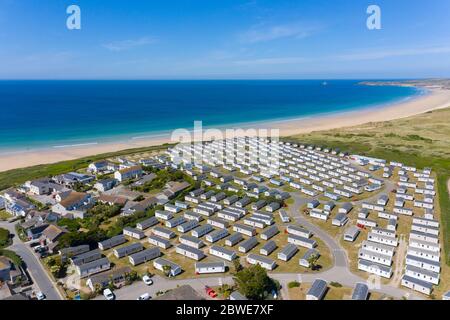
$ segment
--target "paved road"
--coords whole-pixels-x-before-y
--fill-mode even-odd
[[[9,230],[12,235],[14,235],[13,240],[13,244],[7,249],[13,251],[19,255],[25,263],[28,271],[33,281],[37,286],[41,292],[45,294],[48,300],[62,300],[63,298],[55,287],[55,285],[46,272],[37,257],[28,245],[22,242],[17,235],[15,229],[14,224],[6,222],[0,222],[0,227]]]

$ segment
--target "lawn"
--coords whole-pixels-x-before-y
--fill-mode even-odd
[[[4,210],[0,210],[0,219],[1,221],[5,221],[12,217],[13,216]]]

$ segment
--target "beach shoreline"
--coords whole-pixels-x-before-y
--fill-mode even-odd
[[[406,101],[402,101],[388,105],[368,108],[358,110],[338,112],[330,114],[324,114],[293,119],[266,121],[222,126],[218,129],[232,128],[252,129],[278,129],[281,136],[288,136],[316,131],[334,129],[364,124],[364,123],[385,121],[403,118],[450,106],[450,90],[434,88],[422,88],[427,90],[427,94],[416,96]],[[110,152],[142,147],[154,146],[172,142],[170,134],[164,135],[158,134],[145,136],[140,139],[131,139],[108,143],[92,143],[63,147],[24,151],[14,151],[0,154],[0,172],[25,167],[42,164],[47,164]]]

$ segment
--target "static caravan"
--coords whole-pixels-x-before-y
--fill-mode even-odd
[[[127,242],[127,240],[123,234],[122,235],[118,235],[111,238],[98,243],[98,245],[99,249],[104,251]]]
[[[234,251],[215,245],[214,245],[210,247],[209,252],[211,255],[224,259],[228,261],[231,261],[237,257],[237,255]]]
[[[94,261],[99,259],[103,256],[99,249],[96,249],[91,251],[85,252],[71,258],[70,259],[73,265],[77,266],[80,265]]]
[[[212,218],[208,218],[207,223],[213,226],[218,228],[225,229],[229,227],[229,222],[226,220],[220,218],[214,217],[210,217]]]
[[[427,241],[415,239],[410,239],[409,244],[410,247],[415,248],[423,249],[436,252],[439,253],[440,251],[440,247],[439,243],[434,243]]]
[[[390,256],[391,258],[394,254],[394,247],[378,243],[365,240],[364,240],[361,247],[366,250]]]
[[[377,227],[377,222],[375,220],[360,218],[357,219],[357,224],[359,225],[371,227]]]
[[[298,251],[298,250],[297,246],[291,243],[289,243],[279,252],[278,252],[277,258],[283,261],[289,261]]]
[[[411,209],[398,206],[396,206],[393,208],[393,212],[396,213],[404,215],[412,216],[413,214],[413,210]]]
[[[359,259],[358,262],[358,270],[360,270],[373,274],[386,278],[391,278],[392,274],[392,268],[389,266],[384,265],[363,259]]]
[[[218,241],[223,238],[227,237],[229,234],[228,230],[226,229],[220,229],[212,232],[207,235],[206,236],[205,238],[207,242],[213,243]]]
[[[142,244],[138,242],[139,243],[134,243],[123,247],[114,249],[113,252],[116,257],[119,258],[119,259],[132,254],[140,251],[144,249],[143,245]]]
[[[411,230],[426,233],[431,234],[437,236],[439,235],[439,227],[428,226],[420,224],[415,224],[413,221],[411,228]]]
[[[235,245],[244,239],[243,238],[242,233],[236,232],[225,239],[225,245],[231,247]]]
[[[165,220],[166,221],[172,219],[174,216],[172,212],[160,210],[156,210],[155,213],[155,217],[159,219]]]
[[[167,203],[167,204],[164,205],[164,210],[167,211],[174,213],[177,213],[181,211],[182,209],[179,207],[175,205]]]
[[[260,252],[260,254],[267,256],[271,254],[277,247],[275,241],[271,240],[269,241],[261,247]]]
[[[158,258],[153,261],[153,266],[158,270],[163,271],[161,272],[166,272],[164,267],[166,266],[170,267],[169,274],[173,277],[181,273],[182,271],[181,267],[178,265],[166,259],[160,258]]]
[[[250,217],[243,219],[244,224],[249,225],[249,226],[262,229],[265,228],[266,224],[263,222],[259,220],[255,219],[251,217]]]
[[[199,238],[205,235],[214,230],[214,228],[209,224],[205,224],[203,225],[198,227],[191,231],[191,235],[195,237]]]
[[[320,256],[320,254],[317,250],[313,249],[309,249],[299,260],[299,265],[304,267],[309,268],[310,266],[310,264],[309,259],[313,256],[317,258],[321,257]]]
[[[405,274],[402,278],[401,283],[401,285],[427,295],[430,295],[432,291],[432,284],[428,282],[422,280],[416,279]]]
[[[306,300],[321,300],[325,295],[328,289],[327,282],[321,279],[316,279],[313,283],[311,287],[308,291],[306,295]]]
[[[366,283],[357,283],[353,291],[351,300],[367,300],[369,293],[369,289]]]
[[[410,276],[410,277],[424,281],[437,285],[439,284],[440,274],[436,272],[423,269],[419,267],[408,265],[407,265],[405,269],[405,275]]]
[[[413,246],[409,246],[408,248],[407,255],[409,255],[434,261],[437,262],[441,261],[440,260],[440,254],[439,252],[422,249],[411,247]]]
[[[344,234],[344,240],[347,241],[351,242],[355,241],[358,236],[360,232],[360,230],[359,228],[355,226],[348,227]]]
[[[95,260],[91,262],[79,265],[76,266],[76,271],[81,278],[84,278],[97,273],[105,271],[110,269],[111,267],[110,261],[106,258],[100,258],[102,259]]]
[[[397,228],[397,219],[389,219],[387,227],[388,230],[395,232]]]
[[[204,220],[203,216],[198,213],[191,211],[186,211],[183,216],[188,220],[194,220],[198,222],[200,222]]]
[[[184,217],[178,216],[180,217],[176,217],[165,222],[165,226],[169,228],[174,228],[180,225],[181,225],[186,222],[186,219]]]
[[[143,231],[159,223],[159,222],[156,217],[152,217],[150,218],[145,220],[137,223],[136,225],[136,229]]]
[[[369,232],[368,235],[367,240],[384,244],[392,246],[396,246],[398,245],[398,241],[396,237],[394,237],[378,234],[371,232]]]
[[[434,261],[414,256],[410,255],[406,255],[406,265],[409,265],[417,267],[438,273],[440,273],[441,268],[439,262]]]
[[[254,254],[249,254],[246,258],[247,262],[254,265],[258,264],[262,267],[267,270],[272,271],[277,265],[275,261],[269,258],[262,256]]]
[[[291,244],[297,245],[308,248],[313,248],[317,246],[317,244],[315,240],[304,237],[291,234],[291,235],[288,236],[288,243],[293,243]]]
[[[155,235],[169,240],[175,237],[176,237],[176,233],[168,229],[158,226],[157,226],[152,229],[152,233]]]
[[[312,234],[309,230],[298,226],[290,225],[286,227],[286,232],[291,235],[301,236],[302,237],[309,238],[313,235]]]
[[[392,213],[385,211],[383,212],[378,212],[378,217],[381,218],[389,220],[392,219],[398,220],[398,213]]]
[[[288,215],[285,210],[280,210],[279,213],[280,218],[283,223],[289,223],[290,221],[290,219]]]
[[[410,233],[410,239],[412,239],[426,241],[433,243],[439,243],[439,237],[433,234],[417,231],[411,230]]]
[[[255,247],[258,243],[257,238],[255,237],[250,237],[250,238],[240,243],[238,247],[239,252],[246,253],[248,252]]]
[[[309,215],[313,218],[319,219],[322,220],[327,221],[327,220],[329,216],[329,212],[325,212],[320,209],[315,208],[315,209],[310,210]]]
[[[268,240],[280,232],[279,231],[278,226],[274,225],[265,230],[260,234],[260,238],[264,240]]]
[[[199,226],[199,222],[195,220],[190,220],[182,224],[177,227],[177,230],[182,233],[185,233],[194,229]]]
[[[179,238],[180,243],[181,243],[194,248],[199,249],[205,245],[205,243],[201,240],[195,237],[190,236],[186,235],[181,235]]]
[[[224,262],[212,262],[208,263],[195,263],[195,273],[198,274],[205,274],[218,273],[222,273],[226,272],[226,266]]]
[[[256,235],[256,229],[252,227],[246,225],[240,224],[237,224],[233,225],[233,231],[238,232],[244,235],[252,237],[252,236]]]
[[[395,237],[396,235],[397,234],[393,231],[386,229],[377,227],[373,227],[375,228],[372,228],[372,233],[381,235],[391,237]]]
[[[166,249],[170,248],[172,245],[170,241],[161,237],[155,235],[151,235],[148,237],[148,241],[149,243],[161,248]]]
[[[129,227],[125,227],[123,230],[123,235],[131,237],[135,239],[139,240],[145,237],[145,235],[143,231]]]
[[[348,214],[353,208],[352,204],[350,203],[344,203],[344,205],[343,203],[339,209],[338,208],[338,213]]]
[[[437,228],[439,227],[439,222],[438,220],[422,218],[415,217],[412,221],[414,225],[415,224],[418,225],[429,226]]]
[[[184,256],[194,260],[198,261],[206,257],[204,253],[200,250],[189,246],[184,244],[181,244],[176,247],[176,253],[177,253]]]
[[[392,264],[392,256],[387,255],[370,251],[366,249],[360,249],[358,252],[358,256],[359,258],[387,266],[391,266]]]
[[[332,220],[332,225],[341,227],[342,226],[346,224],[348,220],[348,218],[346,214],[342,212],[339,212]]]
[[[132,265],[135,266],[146,262],[154,259],[160,256],[160,250],[158,247],[154,247],[136,253],[129,256],[129,260]]]

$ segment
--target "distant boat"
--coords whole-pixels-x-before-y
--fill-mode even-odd
[[[328,84],[325,80],[323,83],[322,81],[322,85],[325,86]]]

